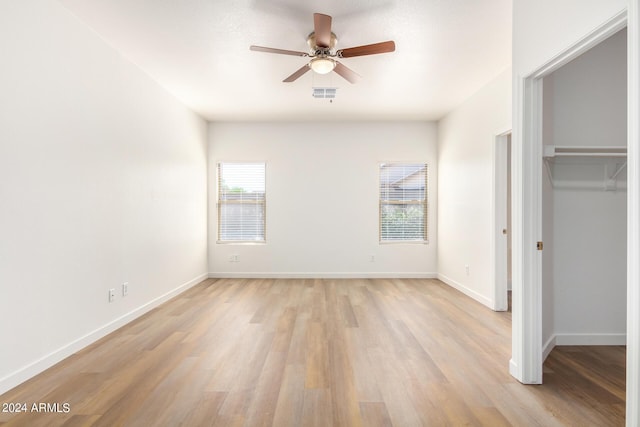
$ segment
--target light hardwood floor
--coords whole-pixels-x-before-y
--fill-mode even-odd
[[[509,375],[511,313],[496,313],[436,280],[419,279],[326,280],[223,279],[206,281],[0,397],[0,403],[35,402],[69,404],[69,413],[0,414],[0,425],[13,426],[264,426],[450,426],[471,425],[502,426],[624,426],[625,347],[560,347],[553,351],[545,365],[544,386],[523,386]]]

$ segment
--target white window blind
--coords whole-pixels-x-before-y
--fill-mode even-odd
[[[218,165],[218,242],[265,242],[266,195],[265,176],[266,167],[265,163],[220,163]]]
[[[427,242],[427,164],[421,163],[382,163],[380,167],[380,203],[379,207],[380,237],[380,242]]]

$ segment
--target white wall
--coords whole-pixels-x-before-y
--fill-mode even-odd
[[[625,159],[557,158],[551,164],[554,180],[554,189],[544,188],[551,199],[553,218],[542,224],[553,228],[553,260],[550,268],[543,267],[543,275],[552,272],[552,307],[553,331],[557,344],[599,344],[624,343],[626,328],[626,169],[618,176],[617,191],[604,191],[604,177],[613,175],[616,170],[624,164]],[[626,146],[627,117],[626,112],[626,30],[622,30],[545,78],[545,144],[573,146]]]
[[[604,22],[624,9],[627,4],[627,0],[513,0],[513,67],[514,75],[523,77],[532,72],[558,54],[564,51]]]
[[[625,28],[546,77],[543,81],[553,80],[552,101],[553,114],[550,137],[555,145],[586,146],[604,146],[609,145],[626,146],[627,131],[626,104],[627,75],[626,44],[627,33]]]
[[[411,122],[377,123],[372,122],[334,123],[210,123],[209,128],[209,267],[211,276],[350,277],[435,277],[436,268],[437,160],[436,125],[432,123]],[[217,244],[216,180],[216,164],[221,161],[265,161],[267,165],[267,244],[243,245]],[[385,161],[411,161],[428,163],[429,229],[429,244],[378,244],[378,164]],[[239,262],[231,264],[228,260],[230,255],[239,255]],[[369,262],[373,254],[376,262]]]
[[[206,123],[176,101],[137,68],[122,57],[54,0],[24,0],[0,3],[0,177],[0,311],[3,320],[0,324],[0,394],[152,307],[182,285],[188,286],[207,276]],[[108,304],[108,288],[116,288],[116,301]],[[121,297],[121,284],[129,281],[129,296]]]
[[[438,268],[439,278],[488,306],[492,308],[494,296],[491,276],[492,256],[491,239],[494,228],[492,215],[493,169],[493,155],[496,135],[511,129],[511,94],[512,80],[511,69],[507,69],[493,81],[488,84],[462,105],[450,113],[439,122],[438,133],[439,144],[438,155],[439,172],[438,233],[441,238],[438,243]],[[465,265],[469,265],[469,275],[466,274]]]

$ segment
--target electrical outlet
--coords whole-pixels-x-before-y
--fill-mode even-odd
[[[128,294],[128,288],[129,284],[128,282],[124,282],[122,286],[122,296],[127,296]]]
[[[468,277],[470,273],[469,270],[469,265],[465,265],[466,276],[467,275]]]
[[[375,255],[371,255],[370,258],[370,262],[373,262],[371,263],[375,262]]]
[[[113,288],[109,289],[109,301],[110,303],[114,301],[115,299],[115,290],[116,289]]]
[[[235,263],[239,262],[239,256],[236,254],[229,256],[229,262],[231,263]]]

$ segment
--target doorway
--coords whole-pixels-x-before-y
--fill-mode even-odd
[[[493,237],[494,245],[494,307],[494,311],[510,311],[511,305],[510,299],[512,270],[511,207],[511,130],[500,133],[495,137],[494,152],[494,220]]]
[[[544,360],[556,345],[624,345],[626,341],[626,224],[627,196],[626,163],[627,141],[627,31],[625,27],[566,64],[542,78],[542,142],[543,147],[542,196],[542,240],[544,244],[542,255],[542,351]]]

